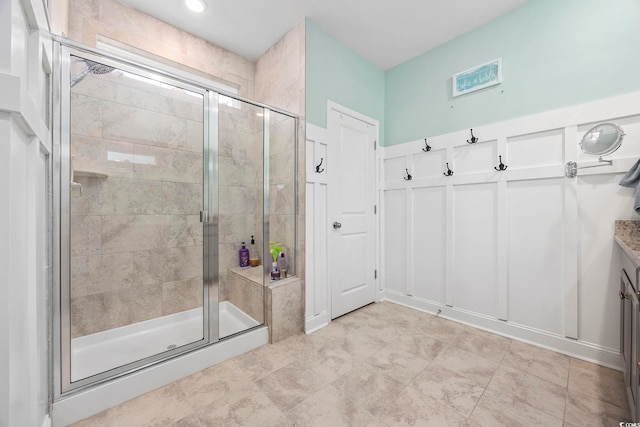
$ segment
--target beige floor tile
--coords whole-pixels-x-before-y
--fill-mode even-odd
[[[524,343],[516,341],[512,341],[509,350],[503,359],[502,365],[511,367],[520,370],[548,381],[553,382],[566,388],[568,379],[570,359],[569,357],[555,352],[537,347]]]
[[[425,396],[430,398],[437,402],[450,407],[466,417],[470,416],[476,405],[480,399],[485,389],[484,387],[476,382],[461,376],[453,371],[439,367],[435,368],[429,367],[421,372],[410,385],[419,391]]]
[[[470,417],[471,425],[491,427],[538,426],[551,427],[558,426],[562,426],[562,420],[537,409],[524,403],[516,397],[501,393],[497,393],[488,389],[485,392],[477,406]]]
[[[396,349],[401,350],[422,358],[426,360],[431,361],[437,357],[448,345],[448,344],[425,335],[419,334],[412,335],[403,335],[399,336],[391,343]]]
[[[328,384],[320,377],[301,363],[297,362],[286,366],[264,377],[256,382],[258,386],[267,397],[283,412],[288,411]]]
[[[392,396],[396,396],[405,388],[405,384],[390,376],[380,372],[368,365],[364,364],[361,365],[332,383],[332,386],[338,390],[340,398],[346,398],[351,400],[365,409],[372,413],[376,408],[381,406]]]
[[[428,320],[421,323],[424,334],[443,342],[450,343],[455,340],[455,339],[460,332],[469,330],[471,328],[465,325],[442,318],[434,316]]]
[[[475,330],[473,331],[463,331],[459,333],[453,343],[456,347],[486,358],[500,362],[510,347],[511,339],[480,330]]]
[[[233,360],[240,369],[252,380],[256,381],[297,360],[292,354],[288,354],[279,347],[275,345],[268,344],[266,345],[234,358]]]
[[[328,383],[331,383],[344,375],[348,373],[359,365],[354,356],[339,348],[336,348],[332,346],[325,346],[316,351],[320,358],[320,359],[309,366],[318,376]]]
[[[385,425],[368,412],[349,399],[340,397],[338,392],[333,386],[327,386],[314,394],[286,414],[296,427],[357,427],[361,426],[380,427],[384,427]]]
[[[571,358],[568,385],[569,390],[577,391],[615,405],[624,405],[627,401],[623,375],[621,372],[601,366]]]
[[[323,356],[319,352],[320,347],[317,344],[309,335],[301,334],[284,339],[273,345],[279,350],[286,354],[287,360],[291,358],[298,362],[302,362],[311,365],[322,360]]]
[[[231,393],[257,391],[259,390],[255,383],[248,378],[236,365],[232,359],[204,370],[178,381],[177,382],[193,409],[197,411],[201,410],[210,406],[223,397]]]
[[[488,384],[498,368],[499,363],[482,357],[461,349],[453,347],[449,347],[442,351],[431,363],[429,367],[446,369],[454,371],[459,375],[476,382],[483,386]]]
[[[621,372],[619,371],[589,362],[575,358],[570,358],[570,369],[595,370],[601,375],[606,376],[617,378],[621,375]]]
[[[328,326],[310,335],[298,335],[252,351],[122,404],[75,424],[79,426],[250,426],[371,426],[375,427],[412,425],[417,426],[563,426],[567,427],[613,425],[629,419],[625,388],[620,372],[502,337],[388,302],[370,305],[337,319]]]
[[[317,347],[321,347],[327,344],[333,343],[344,338],[357,329],[348,326],[338,320],[334,320],[327,326],[308,335],[312,344]]]
[[[617,426],[621,422],[630,422],[630,413],[625,400],[624,408],[619,407],[582,393],[572,390],[568,390],[567,406],[565,412],[565,422],[573,424],[577,426]]]
[[[366,363],[376,369],[393,377],[403,383],[407,384],[414,379],[419,372],[426,368],[430,361],[421,357],[397,348],[392,344],[379,351],[374,354],[365,360]]]
[[[112,426],[135,426],[140,427],[145,426],[176,425],[180,422],[196,422],[194,411],[189,405],[179,386],[174,383],[150,392],[74,424],[74,426],[99,426],[103,427]]]
[[[324,346],[341,349],[354,356],[358,360],[363,360],[367,358],[386,347],[388,343],[380,339],[375,329],[365,326],[356,331],[358,333],[352,333],[328,343]]]
[[[284,415],[271,401],[267,396],[260,392],[251,392],[247,393],[233,393],[219,400],[213,405],[206,410],[198,414],[200,421],[203,426],[219,427],[224,426],[278,426],[290,424]]]
[[[446,405],[425,396],[413,386],[409,386],[399,394],[395,395],[391,395],[384,401],[384,405],[381,405],[374,409],[373,414],[389,426],[408,426],[435,427],[458,426],[462,425],[467,418]]]
[[[504,366],[499,367],[486,390],[499,394],[505,394],[513,397],[514,401],[521,402],[559,419],[563,418],[564,414],[566,394],[566,388],[515,369]]]

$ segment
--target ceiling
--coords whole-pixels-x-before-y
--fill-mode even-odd
[[[182,0],[119,0],[134,8],[252,60],[256,60],[291,28],[305,16],[309,17],[322,29],[364,57],[383,70],[391,68],[488,22],[524,4],[529,0],[284,0],[207,0],[208,8],[199,15],[187,9]]]

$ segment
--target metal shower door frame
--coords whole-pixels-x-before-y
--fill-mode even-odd
[[[68,41],[57,40],[54,44],[55,69],[60,74],[54,77],[53,152],[53,248],[53,360],[54,400],[118,377],[212,344],[219,340],[218,271],[218,124],[218,92],[174,75],[150,68],[131,60],[103,54]],[[71,55],[116,67],[120,70],[127,71],[173,86],[201,94],[203,98],[203,191],[202,210],[208,212],[208,221],[203,223],[203,339],[76,381],[71,381],[70,284],[70,248],[70,172],[70,65]]]

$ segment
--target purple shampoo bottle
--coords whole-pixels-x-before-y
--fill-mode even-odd
[[[241,268],[248,267],[249,265],[249,251],[246,247],[244,242],[242,242],[242,246],[240,250],[239,251],[239,265]]]

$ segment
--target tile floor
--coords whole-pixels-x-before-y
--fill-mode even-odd
[[[122,404],[75,424],[79,426],[331,426],[535,426],[616,426],[630,418],[621,373],[387,302],[370,305],[340,318],[314,334],[291,337],[274,345],[267,345]]]

